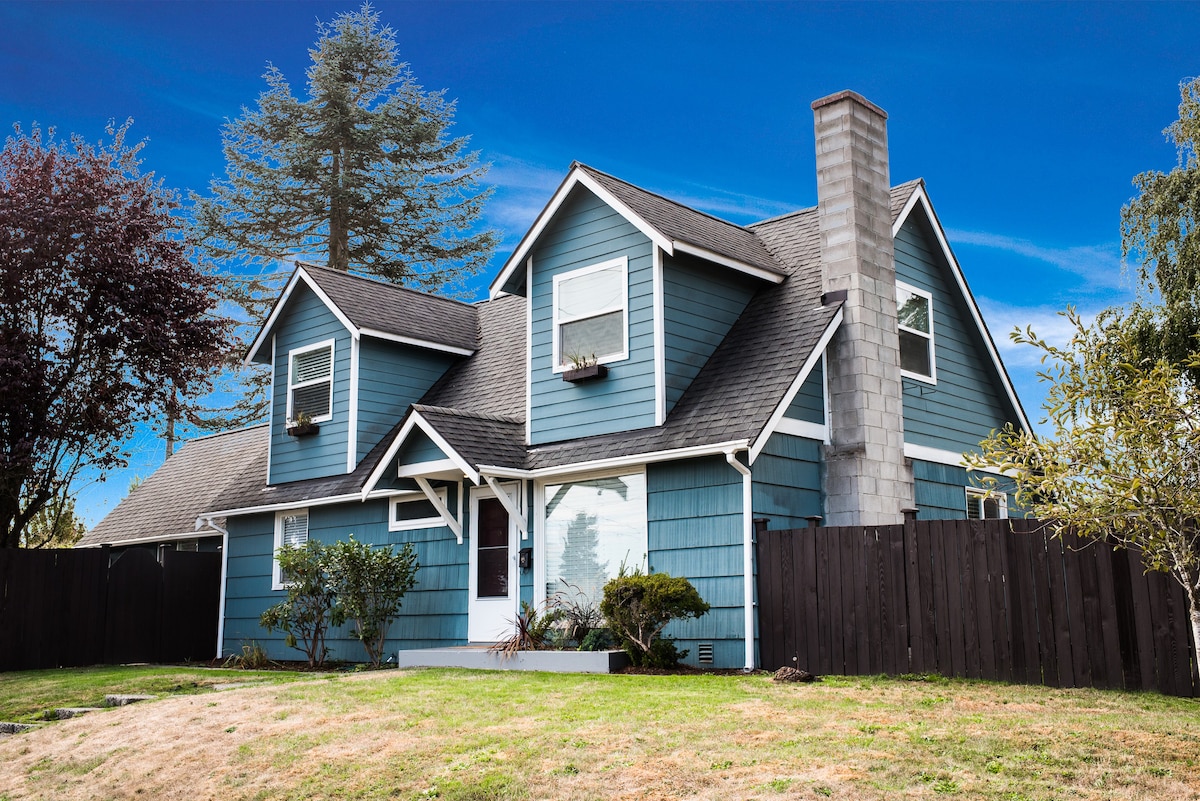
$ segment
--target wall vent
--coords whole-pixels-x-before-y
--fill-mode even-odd
[[[702,664],[712,664],[714,660],[714,655],[713,643],[709,642],[702,642],[698,644],[698,662]]]

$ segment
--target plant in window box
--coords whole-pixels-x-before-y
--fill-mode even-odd
[[[588,356],[572,354],[567,357],[571,363],[571,367],[563,372],[563,380],[568,382],[575,383],[591,380],[605,378],[609,372],[607,366],[599,364],[595,354]]]
[[[300,437],[316,434],[319,430],[319,425],[313,422],[310,414],[304,411],[297,412],[295,420],[289,421],[286,428],[286,432],[289,436]]]

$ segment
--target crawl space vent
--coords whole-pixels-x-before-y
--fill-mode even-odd
[[[709,642],[703,642],[698,644],[698,662],[702,664],[713,664],[713,643]]]

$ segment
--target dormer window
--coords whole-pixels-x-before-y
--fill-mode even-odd
[[[554,276],[553,284],[554,327],[553,344],[554,372],[560,372],[580,363],[602,364],[628,358],[628,265],[626,256]]]
[[[897,311],[899,334],[901,375],[930,383],[935,382],[932,311],[932,297],[930,293],[904,284],[897,283]]]
[[[287,409],[287,419],[294,422],[300,420],[303,414],[308,422],[317,423],[331,419],[332,413],[334,339],[323,342],[295,349],[289,352],[289,385]]]

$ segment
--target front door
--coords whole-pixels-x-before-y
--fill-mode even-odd
[[[472,642],[496,642],[511,634],[517,612],[516,603],[519,582],[516,568],[515,528],[506,509],[490,490],[481,488],[472,491],[470,524],[468,640]]]

